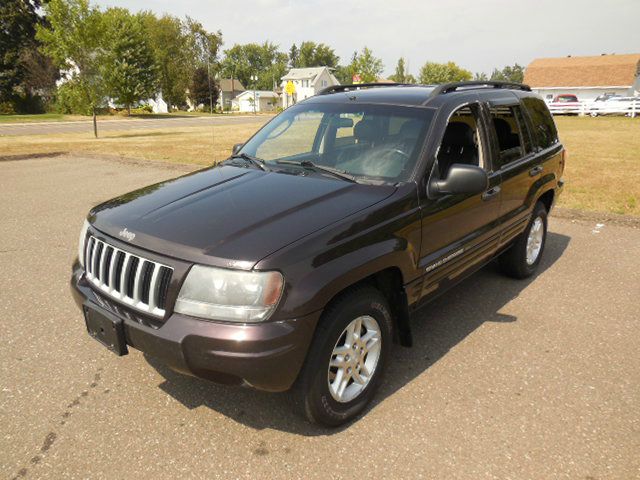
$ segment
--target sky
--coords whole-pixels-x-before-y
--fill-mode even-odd
[[[187,15],[199,21],[210,31],[222,30],[225,49],[240,43],[272,41],[287,53],[291,44],[309,40],[329,44],[341,58],[341,63],[347,64],[354,51],[367,45],[383,61],[385,77],[392,74],[399,57],[405,57],[414,75],[426,61],[444,62],[453,61],[473,72],[491,72],[493,68],[518,63],[525,66],[534,58],[622,53],[640,53],[640,0],[519,0],[402,0],[342,0],[253,0],[92,0],[96,5],[126,7],[132,11],[151,10],[157,14],[168,13],[182,17]]]

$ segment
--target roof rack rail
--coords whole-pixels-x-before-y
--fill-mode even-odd
[[[492,81],[468,81],[448,83],[436,86],[436,87],[431,94],[431,97],[456,91],[459,89],[486,88],[493,88],[516,89],[526,91],[532,91],[529,85],[514,82]]]
[[[356,90],[363,88],[382,87],[406,86],[411,84],[397,83],[385,83],[373,82],[371,83],[350,84],[342,85],[336,85],[330,86],[320,91],[318,95],[328,94]]]

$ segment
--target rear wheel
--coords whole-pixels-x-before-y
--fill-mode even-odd
[[[292,392],[295,403],[309,421],[329,426],[338,426],[351,420],[363,411],[377,390],[392,343],[392,319],[385,297],[376,289],[367,286],[355,289],[341,296],[328,307],[323,316],[304,366]]]
[[[504,273],[512,277],[521,279],[531,276],[536,270],[540,262],[546,241],[547,225],[547,211],[545,206],[539,201],[535,206],[529,223],[526,229],[506,252],[500,256],[499,261],[501,269]]]

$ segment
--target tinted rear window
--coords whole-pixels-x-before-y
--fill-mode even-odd
[[[522,100],[523,104],[528,112],[533,128],[533,140],[537,146],[543,149],[551,146],[558,142],[558,135],[555,123],[544,101],[538,98],[528,97]]]

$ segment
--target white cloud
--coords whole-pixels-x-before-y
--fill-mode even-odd
[[[165,12],[180,16],[188,15],[200,21],[210,30],[222,30],[226,48],[238,43],[272,41],[288,52],[291,43],[312,40],[330,44],[346,64],[353,51],[368,45],[383,60],[387,74],[392,73],[399,55],[409,59],[411,69],[415,74],[425,61],[453,61],[470,70],[490,72],[493,68],[517,62],[525,65],[535,57],[574,55],[596,55],[602,53],[635,53],[640,51],[640,29],[637,25],[640,9],[639,0],[610,0],[606,2],[590,0],[523,0],[519,2],[500,0],[471,1],[465,0],[407,0],[403,1],[375,0],[342,1],[336,0],[256,0],[218,1],[196,0],[104,0],[96,2],[102,6],[121,6],[135,10],[148,9],[160,13]]]

